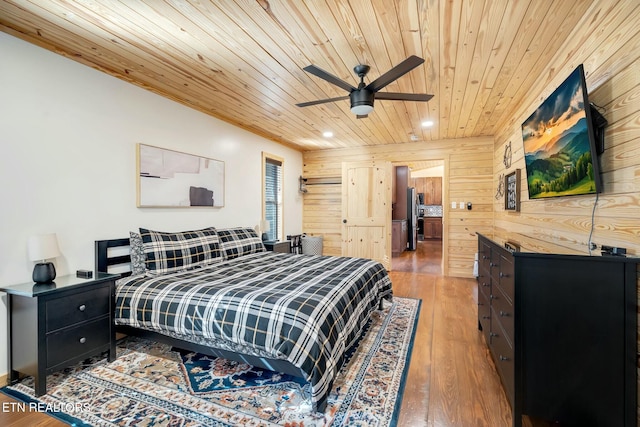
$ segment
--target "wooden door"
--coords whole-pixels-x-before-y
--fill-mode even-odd
[[[389,270],[391,269],[391,234],[392,166],[390,162],[384,161],[363,161],[361,162],[343,162],[342,167],[342,255],[347,256],[373,259],[380,262]]]

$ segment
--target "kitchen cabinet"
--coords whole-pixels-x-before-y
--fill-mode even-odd
[[[442,177],[430,177],[426,179],[424,195],[425,193],[425,205],[442,205]]]
[[[410,181],[410,186],[411,186],[415,187],[416,191],[416,193],[424,193],[425,185],[424,186],[425,181],[423,181],[427,178],[412,178]]]
[[[442,217],[423,217],[423,239],[442,239]]]
[[[412,185],[416,188],[416,192],[424,194],[424,205],[442,205],[442,177],[423,177],[421,178],[414,178],[412,181]]]
[[[408,241],[408,235],[407,220],[392,220],[392,256],[399,256],[402,252],[406,250]]]
[[[408,219],[407,189],[409,188],[409,168],[406,166],[397,166],[395,169],[395,184],[391,193],[395,193],[394,201],[392,205],[392,219],[397,220]]]

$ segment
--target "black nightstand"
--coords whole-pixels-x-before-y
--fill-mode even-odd
[[[291,242],[287,240],[282,242],[278,241],[264,241],[263,243],[268,251],[271,251],[283,253],[290,253],[291,243]]]
[[[72,275],[57,277],[52,284],[37,285],[32,282],[12,286],[0,287],[0,291],[7,292],[8,315],[8,361],[9,383],[14,383],[18,381],[20,373],[34,377],[35,394],[39,396],[46,393],[46,375],[50,374],[94,355],[107,351],[109,362],[116,359],[115,329],[113,321],[115,290],[115,282],[121,275],[98,273],[94,279],[83,279]]]

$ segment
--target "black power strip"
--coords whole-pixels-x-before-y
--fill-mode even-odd
[[[601,247],[601,251],[602,255],[619,256],[626,256],[626,248],[622,248],[609,246],[602,245]]]

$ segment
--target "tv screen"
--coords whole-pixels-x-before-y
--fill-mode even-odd
[[[583,66],[579,65],[569,76],[522,125],[528,193],[531,199],[590,194],[601,192],[601,187],[595,129],[592,114],[600,115],[593,111],[587,96]]]

